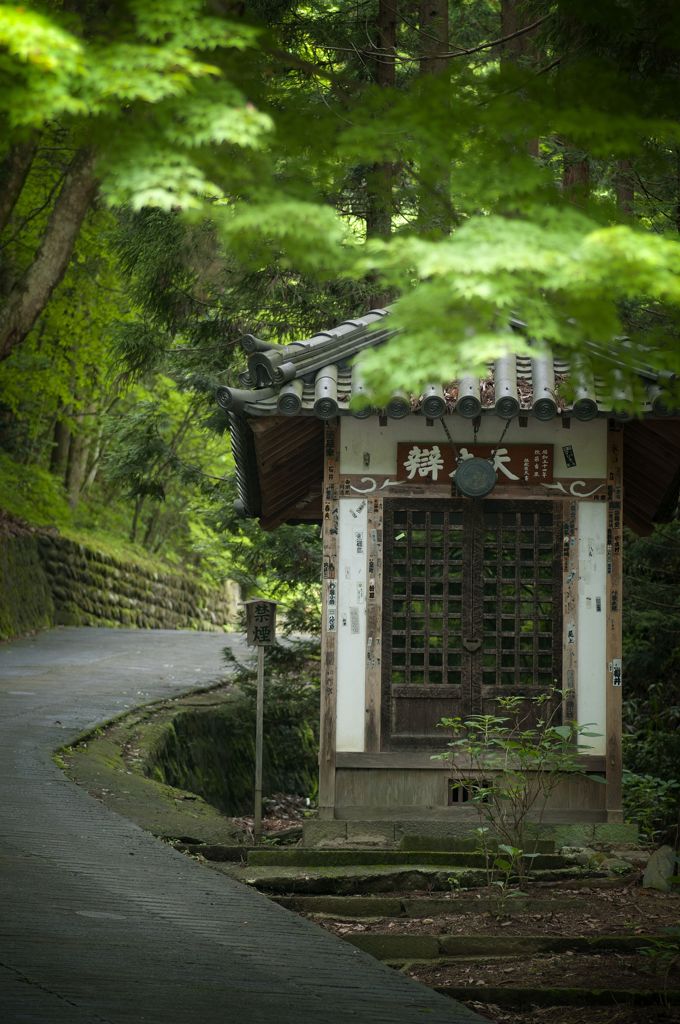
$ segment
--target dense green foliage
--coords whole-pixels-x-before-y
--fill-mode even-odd
[[[678,585],[680,578],[680,524],[676,522],[657,528],[651,536],[639,538],[628,535],[624,552],[624,669],[625,677],[624,722],[624,763],[629,772],[625,787],[628,810],[648,835],[667,831],[677,823],[680,794],[680,601]]]
[[[451,11],[451,31],[421,25],[408,4],[272,4],[210,5],[128,0],[111,19],[104,2],[87,4],[77,16],[68,4],[0,6],[3,90],[0,110],[8,146],[25,143],[29,130],[39,136],[38,154],[47,146],[93,148],[99,193],[112,207],[183,213],[188,226],[213,238],[205,251],[224,257],[232,291],[242,275],[286,281],[300,293],[301,275],[314,275],[318,287],[331,280],[368,281],[374,293],[402,295],[394,316],[409,329],[378,368],[369,356],[366,370],[380,395],[406,375],[408,383],[438,376],[444,363],[473,368],[508,347],[510,314],[526,321],[530,337],[582,353],[585,340],[607,346],[615,335],[629,334],[620,371],[653,348],[655,362],[671,366],[678,361],[672,337],[678,308],[677,151],[680,140],[674,103],[680,48],[677,10],[672,2],[611,0],[592,6],[577,0],[473,0]],[[388,209],[394,237],[365,239],[377,194]],[[536,23],[524,46],[494,45],[509,14],[519,26]],[[290,309],[275,333],[304,329],[304,319]],[[569,187],[566,171],[581,164],[578,188]],[[391,167],[389,183],[375,183],[376,168]],[[392,13],[393,29],[386,44],[383,20]],[[21,267],[31,246],[11,257]],[[42,179],[57,177],[52,160]],[[209,292],[214,266],[202,279]],[[426,67],[432,51],[445,56]]]

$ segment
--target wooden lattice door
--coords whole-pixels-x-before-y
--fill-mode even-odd
[[[384,577],[382,747],[442,746],[444,736],[436,724],[443,715],[493,713],[498,696],[508,694],[538,694],[561,684],[561,505],[548,501],[478,501],[459,499],[444,501],[385,501],[384,530]]]

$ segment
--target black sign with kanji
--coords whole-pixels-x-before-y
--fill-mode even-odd
[[[276,602],[262,599],[245,602],[247,633],[247,642],[249,646],[267,646],[275,643],[276,635]]]

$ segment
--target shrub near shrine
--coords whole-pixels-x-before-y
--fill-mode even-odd
[[[562,702],[571,695],[553,691],[527,698],[520,696],[498,697],[499,713],[442,718],[438,725],[450,735],[445,752],[432,757],[449,765],[457,803],[468,802],[478,815],[480,826],[476,831],[490,871],[499,870],[506,876],[495,883],[504,886],[513,874],[522,879],[530,872],[535,835],[532,825],[541,824],[550,795],[566,777],[586,774],[580,754],[588,751],[588,744],[579,742],[583,738],[598,738],[588,727],[574,722],[556,723]]]

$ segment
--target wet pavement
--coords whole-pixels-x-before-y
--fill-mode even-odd
[[[109,810],[69,781],[51,759],[53,751],[83,730],[139,704],[177,694],[220,677],[224,645],[244,654],[243,638],[213,633],[62,628],[0,647],[0,1021],[4,1024],[123,1024],[231,1024],[276,1024],[348,1021],[370,1024],[481,1022],[475,1013],[405,978],[255,892],[182,855]]]

